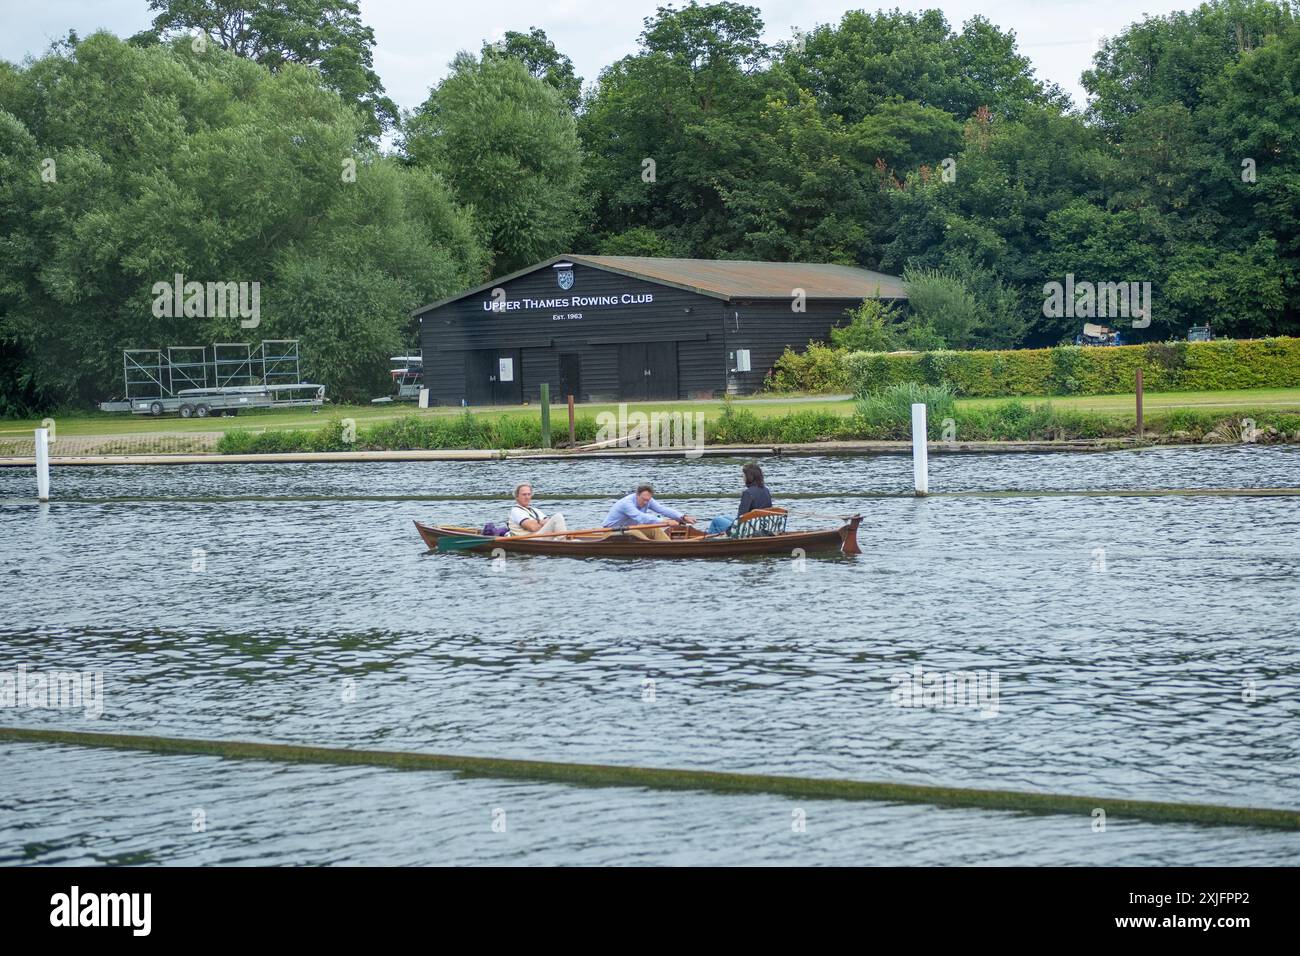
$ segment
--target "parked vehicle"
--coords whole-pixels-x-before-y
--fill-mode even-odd
[[[1109,327],[1091,323],[1085,323],[1082,331],[1075,339],[1075,344],[1082,346],[1118,346],[1123,344],[1122,338],[1119,331],[1112,331]]]

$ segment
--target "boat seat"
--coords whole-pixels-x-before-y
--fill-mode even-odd
[[[726,533],[727,538],[737,539],[783,534],[786,530],[787,510],[779,508],[753,509],[736,519]]]

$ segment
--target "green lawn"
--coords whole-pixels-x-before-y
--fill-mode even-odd
[[[181,419],[173,415],[156,418],[122,413],[89,412],[66,416],[53,415],[59,435],[73,436],[222,432],[235,428],[285,430],[315,428],[332,418],[354,418],[360,426],[411,415],[446,416],[463,414],[461,407],[442,407],[421,409],[405,402],[401,404],[355,406],[330,404],[318,411],[300,408],[244,411],[236,418]],[[800,409],[830,410],[846,413],[852,410],[853,402],[815,399],[768,401],[752,401],[739,398],[735,404],[750,408],[760,416],[782,415]],[[628,409],[648,412],[702,411],[711,419],[722,412],[722,401],[631,402]],[[0,438],[30,437],[33,429],[40,426],[40,420],[0,420]],[[539,415],[537,405],[475,407],[469,408],[474,414],[494,415]],[[575,413],[592,417],[606,411],[618,414],[618,403],[577,404]],[[567,405],[552,403],[552,426],[558,432],[567,427]]]
[[[1226,409],[1241,407],[1265,407],[1280,411],[1300,409],[1300,388],[1144,393],[1144,408],[1184,408],[1191,407],[1212,410],[1219,407]],[[1117,395],[1021,398],[1027,405],[1046,401],[1059,408],[1101,412],[1134,411],[1136,398],[1133,393]],[[1008,399],[983,398],[959,400],[958,405],[973,407],[993,405],[1003,402]]]
[[[245,412],[237,418],[182,419],[93,412],[54,416],[58,434],[72,436],[225,432],[230,429],[275,430],[314,428],[335,417],[355,419],[361,426],[408,415],[442,416],[462,414],[463,408],[449,407],[422,410],[406,404],[356,406],[330,405],[319,411],[298,408]],[[1252,408],[1300,411],[1300,388],[1223,391],[1146,393],[1144,406],[1149,410],[1192,407],[1206,410]],[[812,397],[760,397],[737,399],[735,404],[764,417],[804,410],[830,411],[846,415],[853,410],[853,402]],[[1133,394],[1108,396],[1019,398],[1024,403],[1050,402],[1060,409],[1075,409],[1099,412],[1131,412],[1135,406]],[[651,412],[703,412],[710,420],[722,413],[722,401],[693,401],[629,403],[629,409]],[[28,438],[40,420],[0,421],[0,439]],[[472,408],[475,413],[492,415],[539,414],[536,406]],[[605,411],[617,413],[617,403],[577,405],[578,414],[593,416]],[[552,426],[557,435],[565,431],[566,406],[552,405]],[[989,406],[1009,399],[960,399],[959,406]]]

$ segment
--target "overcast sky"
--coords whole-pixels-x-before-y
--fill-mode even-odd
[[[542,27],[587,83],[595,79],[602,67],[635,50],[643,19],[661,4],[652,0],[485,0],[421,3],[417,0],[360,0],[362,19],[376,31],[375,66],[390,96],[405,110],[417,106],[445,72],[448,63],[458,50],[478,51],[483,41],[497,38],[505,31]],[[901,8],[911,10],[939,7],[955,28],[977,13],[1017,35],[1022,52],[1032,60],[1040,77],[1061,85],[1081,107],[1086,96],[1078,81],[1102,37],[1113,34],[1147,14],[1157,15],[1197,6],[1196,0],[1005,0],[969,0],[922,3],[896,2],[862,3],[822,0],[759,0],[769,42],[790,38],[795,27],[807,30],[819,24],[837,23],[847,9]],[[0,58],[12,61],[39,54],[71,28],[84,36],[101,27],[126,37],[149,25],[151,18],[146,0],[0,0]]]

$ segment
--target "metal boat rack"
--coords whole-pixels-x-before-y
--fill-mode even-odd
[[[101,410],[158,415],[175,411],[183,417],[205,417],[209,414],[236,414],[239,409],[275,406],[320,406],[324,400],[324,385],[302,382],[299,340],[263,340],[255,349],[250,343],[215,343],[211,346],[169,346],[165,349],[123,349],[123,399],[100,403]]]

